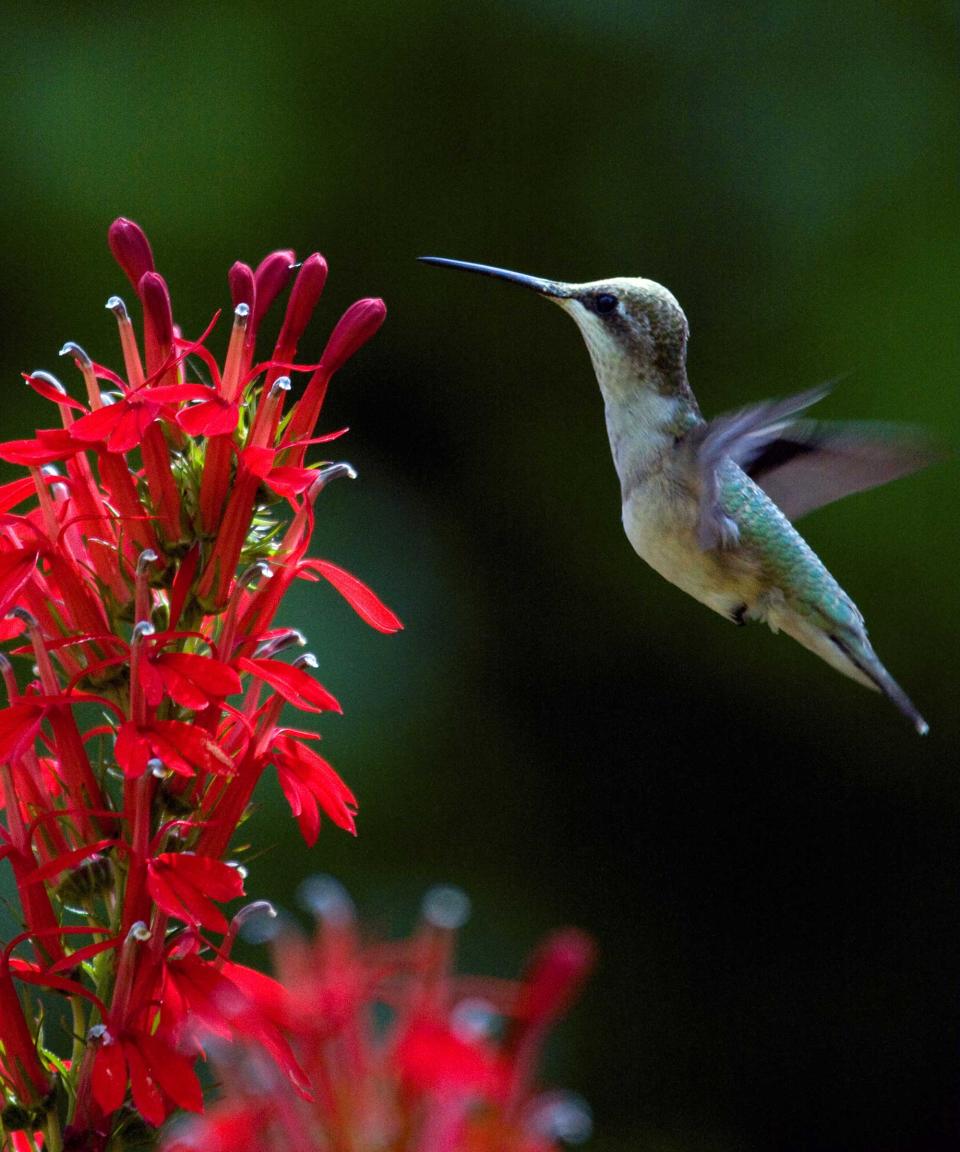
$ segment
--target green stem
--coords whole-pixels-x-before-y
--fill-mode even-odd
[[[73,1026],[73,1037],[71,1057],[71,1067],[72,1079],[78,1075],[86,1045],[87,1021],[85,1007],[80,997],[74,995],[71,999]],[[71,1123],[76,1107],[76,1095],[75,1090],[71,1095],[67,1121]]]
[[[48,1115],[44,1128],[44,1152],[62,1152],[63,1148],[62,1134],[58,1115],[55,1111],[51,1111]]]

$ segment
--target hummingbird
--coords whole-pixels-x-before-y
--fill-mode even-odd
[[[575,321],[588,348],[603,400],[608,438],[621,489],[623,528],[632,547],[661,576],[738,626],[758,620],[790,636],[846,676],[887,696],[922,736],[930,730],[925,720],[873,651],[861,612],[791,523],[822,505],[915,471],[937,458],[928,439],[916,430],[895,425],[814,421],[802,414],[831,390],[829,383],[784,399],[761,402],[707,421],[703,416],[686,375],[689,322],[671,291],[650,279],[625,277],[582,283],[547,280],[500,268],[437,257],[421,257],[423,263],[473,272],[521,285],[555,302]]]

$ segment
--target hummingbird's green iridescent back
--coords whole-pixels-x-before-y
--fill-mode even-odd
[[[721,467],[720,496],[724,510],[737,525],[742,546],[755,554],[762,566],[764,578],[772,588],[778,588],[795,612],[845,628],[863,628],[863,618],[856,606],[796,529],[760,487],[735,463],[728,461]]]

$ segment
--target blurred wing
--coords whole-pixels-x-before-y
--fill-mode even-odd
[[[698,534],[699,544],[704,550],[735,546],[739,537],[736,525],[725,515],[718,499],[719,485],[718,470],[725,459],[729,458],[752,474],[750,465],[783,440],[784,436],[796,426],[795,415],[820,400],[828,393],[830,386],[825,385],[785,399],[761,403],[717,418],[697,428],[692,434],[700,476],[700,500]],[[789,461],[785,458],[780,464],[784,468]],[[764,487],[763,481],[753,477]]]
[[[790,519],[795,520],[815,509],[853,493],[867,490],[919,470],[945,455],[922,429],[904,425],[873,423],[833,423],[804,420],[793,423],[783,434],[768,442],[741,465]]]
[[[793,417],[828,394],[829,384],[783,400],[762,403],[715,419],[699,430],[699,464],[701,473],[700,544],[705,549],[737,543],[736,528],[719,507],[717,470],[726,456],[739,465],[767,494],[790,520],[795,520],[813,510],[855,492],[864,491],[923,468],[945,454],[923,430],[912,426],[871,422],[825,422]]]

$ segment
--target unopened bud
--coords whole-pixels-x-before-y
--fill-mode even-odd
[[[566,1008],[593,967],[596,951],[593,941],[584,932],[570,928],[559,931],[545,941],[534,955],[528,969],[518,999],[516,1013],[518,1020],[528,1024],[547,1023],[557,1018]]]
[[[301,265],[289,299],[277,346],[285,354],[292,354],[310,319],[322,292],[327,278],[327,265],[322,255],[313,252]]]
[[[331,335],[321,358],[322,370],[327,377],[331,376],[339,370],[345,362],[376,334],[386,318],[386,306],[380,298],[364,298],[351,305],[341,317]]]
[[[230,269],[228,275],[228,282],[231,294],[231,298],[235,308],[242,304],[252,309],[255,298],[255,287],[254,274],[251,268],[243,262],[237,261]]]
[[[268,255],[258,266],[254,275],[255,285],[255,299],[253,311],[253,331],[257,330],[264,315],[288,281],[295,261],[295,253],[291,250],[279,250]]]
[[[122,217],[115,220],[111,225],[108,232],[108,241],[112,254],[136,290],[145,273],[152,272],[155,267],[152,252],[145,233],[137,224]]]

